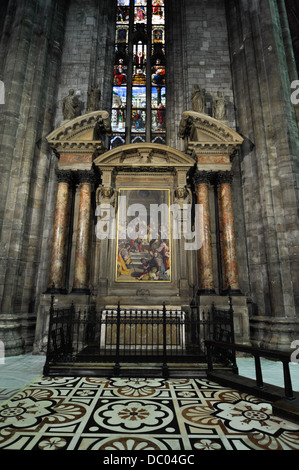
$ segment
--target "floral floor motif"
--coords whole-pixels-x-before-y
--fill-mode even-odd
[[[0,406],[0,450],[64,450],[143,451],[220,450],[299,450],[299,425],[279,418],[273,415],[271,405],[245,393],[229,389],[203,379],[168,379],[82,378],[78,377],[56,378],[42,377]]]

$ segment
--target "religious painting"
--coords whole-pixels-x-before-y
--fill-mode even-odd
[[[119,192],[117,222],[118,222],[117,241],[116,280],[119,282],[137,282],[141,283],[148,282],[169,282],[171,279],[171,257],[170,234],[170,210],[169,201],[170,195],[169,190],[161,189],[146,189],[120,189]]]

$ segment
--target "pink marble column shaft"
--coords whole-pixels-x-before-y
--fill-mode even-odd
[[[55,217],[52,250],[49,283],[48,287],[51,288],[54,284],[56,289],[65,289],[64,273],[66,249],[66,242],[68,231],[68,219],[69,197],[70,188],[69,187],[69,182],[63,181],[58,182],[58,188]]]
[[[89,265],[88,261],[89,255],[90,221],[91,213],[91,183],[81,183],[78,223],[75,259],[75,267],[73,288],[76,289],[89,290]]]
[[[212,257],[211,232],[210,223],[209,195],[209,184],[204,182],[197,185],[197,203],[203,205],[203,235],[204,235],[202,247],[198,251],[199,275],[199,287],[201,292],[212,293],[214,289],[213,268]]]
[[[222,234],[223,256],[223,260],[225,272],[225,288],[234,291],[239,291],[238,269],[237,260],[235,239],[234,224],[233,209],[231,187],[230,183],[226,182],[222,182],[220,185],[220,204],[222,223]]]

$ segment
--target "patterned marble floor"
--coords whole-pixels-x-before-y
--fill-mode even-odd
[[[299,450],[299,425],[273,416],[271,405],[250,395],[226,388],[203,379],[188,379],[84,378],[73,377],[63,378],[52,378],[40,377],[0,406],[0,450],[98,450],[111,452],[124,451],[173,452],[211,450]]]

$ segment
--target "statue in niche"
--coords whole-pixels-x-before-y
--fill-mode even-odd
[[[201,90],[198,85],[194,85],[194,90],[192,94],[192,107],[193,111],[201,113],[205,113],[205,103],[206,105],[205,89]]]
[[[78,97],[74,95],[74,91],[75,90],[71,89],[69,91],[69,95],[63,99],[62,106],[62,110],[63,116],[65,120],[69,120],[73,119],[77,117],[77,108],[79,108],[80,104]]]
[[[227,107],[228,103],[223,96],[223,93],[220,91],[217,92],[217,97],[213,100],[212,115],[213,117],[218,120],[226,120],[227,118]]]
[[[88,95],[87,100],[87,111],[90,112],[97,111],[99,108],[99,102],[101,95],[101,94],[100,90],[98,86],[94,87],[92,87],[88,90],[87,95]]]

